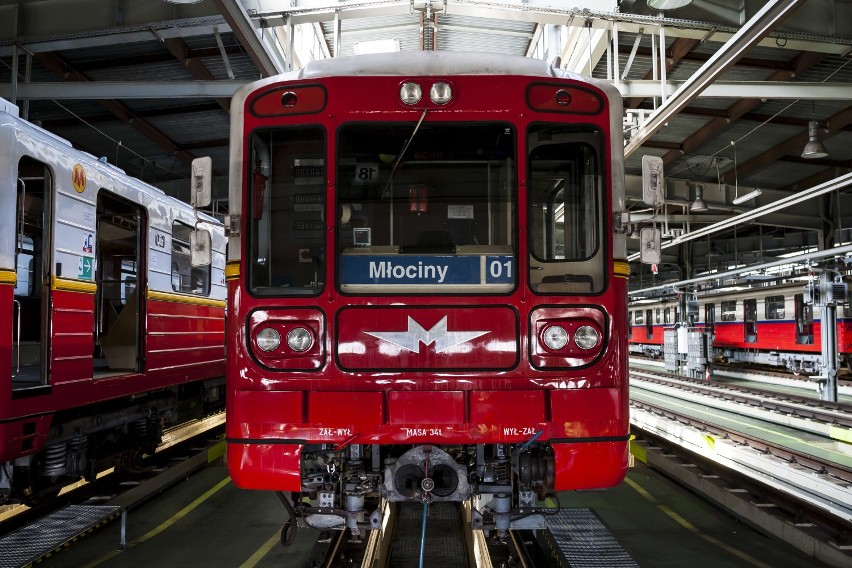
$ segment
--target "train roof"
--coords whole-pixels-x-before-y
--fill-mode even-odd
[[[262,86],[288,80],[316,79],[339,76],[425,76],[456,75],[512,75],[571,79],[595,86],[605,92],[608,98],[621,100],[620,92],[609,83],[554,67],[542,60],[528,57],[476,52],[411,52],[402,52],[346,56],[312,61],[299,70],[263,79],[240,88],[234,96],[234,100],[244,100],[247,94]]]

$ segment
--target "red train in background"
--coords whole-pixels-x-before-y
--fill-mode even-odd
[[[55,494],[67,481],[96,475],[101,466],[113,466],[140,449],[148,450],[158,445],[163,428],[224,406],[225,238],[223,224],[93,156],[74,150],[68,142],[18,118],[17,107],[0,99],[0,368],[7,369],[0,374],[0,501],[35,501]],[[196,227],[210,232],[213,262],[207,266],[191,266],[190,239]]]
[[[310,63],[302,71],[257,82],[238,91],[232,102],[230,207],[227,420],[228,464],[238,487],[279,491],[290,515],[322,528],[377,528],[377,515],[366,518],[372,496],[392,501],[462,501],[478,496],[479,511],[487,500],[498,532],[509,528],[516,509],[534,507],[535,497],[557,491],[611,487],[624,479],[628,456],[628,422],[625,240],[613,221],[624,208],[621,98],[611,86],[554,69],[540,60],[475,54],[408,53],[336,59]]]
[[[694,324],[699,327],[711,327],[713,332],[713,347],[712,360],[716,362],[747,363],[782,367],[795,374],[815,374],[821,362],[821,326],[820,310],[807,303],[804,289],[807,282],[801,281],[743,289],[702,293],[697,296],[698,317]],[[673,326],[678,320],[676,298],[660,298],[631,302],[628,317],[630,324],[630,351],[652,357],[662,357],[664,328]],[[840,362],[852,370],[852,316],[848,302],[837,308],[837,345]]]

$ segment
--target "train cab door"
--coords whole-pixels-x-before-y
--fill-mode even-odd
[[[757,299],[747,299],[743,301],[744,317],[744,343],[757,343]]]
[[[646,329],[646,337],[649,339],[653,337],[654,324],[653,323],[653,309],[646,309],[645,313]]]
[[[142,261],[144,216],[143,207],[101,189],[97,198],[96,265],[95,336],[94,375],[95,379],[122,373],[141,372],[143,362],[142,351],[141,328],[144,317],[145,283],[143,279]]]
[[[16,277],[12,326],[12,391],[21,391],[46,386],[49,382],[49,366],[51,286],[51,253],[53,249],[51,236],[54,180],[50,169],[44,163],[24,155],[18,163],[15,233],[15,255]]]
[[[814,329],[813,306],[804,302],[804,294],[794,294],[795,339],[797,344],[810,345],[814,344]]]

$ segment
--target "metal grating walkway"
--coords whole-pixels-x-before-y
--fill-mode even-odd
[[[430,505],[426,526],[426,538],[424,560],[425,568],[465,568],[469,567],[458,504],[451,502],[438,502]],[[418,566],[421,539],[423,506],[419,503],[400,503],[396,528],[391,545],[388,566],[392,568],[409,568]]]
[[[544,531],[545,538],[554,550],[559,552],[564,566],[575,568],[638,568],[638,565],[599,519],[593,511],[587,508],[560,509],[557,514],[545,516],[548,531]]]
[[[121,506],[95,505],[70,505],[43,518],[29,525],[22,527],[0,539],[0,568],[17,568],[29,566],[89,531],[117,517],[122,511]]]

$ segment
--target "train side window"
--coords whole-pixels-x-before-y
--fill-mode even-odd
[[[813,306],[805,303],[803,294],[796,294],[794,297],[794,307],[796,327],[796,344],[814,344],[813,318]]]
[[[671,309],[670,307],[666,307],[665,309],[664,307],[664,323],[666,324],[670,324],[671,322]]]
[[[720,321],[736,321],[736,300],[729,301],[721,301],[721,308]]]
[[[765,318],[768,320],[777,320],[784,319],[785,316],[784,295],[777,295],[775,296],[768,296],[765,300]]]
[[[633,311],[628,311],[628,318],[627,324],[628,334],[628,338],[631,338],[633,333],[632,326],[633,328]]]
[[[709,303],[705,305],[704,322],[706,327],[712,330],[715,324],[715,317],[716,307],[714,303]]]
[[[747,343],[753,343],[757,341],[757,299],[747,299],[743,301],[744,319],[744,341]]]
[[[172,287],[174,291],[199,295],[208,296],[210,292],[210,273],[211,269],[210,265],[197,267],[192,266],[190,255],[190,235],[193,230],[191,226],[175,221],[172,226],[172,240],[171,271]]]
[[[635,325],[639,326],[643,324],[644,322],[644,315],[642,310],[640,309],[635,311]]]
[[[647,337],[649,338],[653,337],[653,313],[652,309],[646,309],[646,327]]]
[[[656,308],[655,312],[656,318],[656,323],[658,324],[662,323],[661,320],[661,310],[660,308]]]

